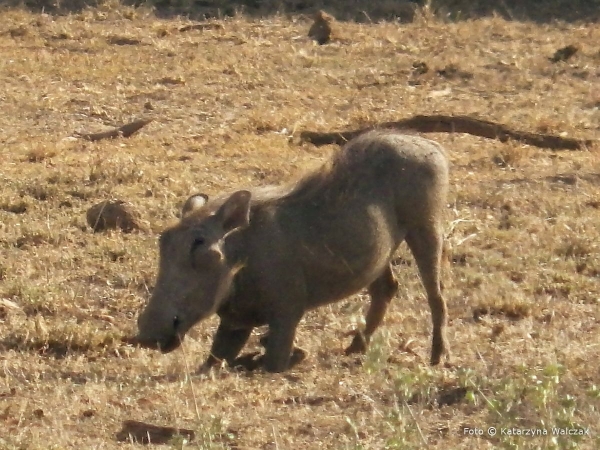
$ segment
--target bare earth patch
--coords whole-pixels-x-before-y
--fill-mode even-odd
[[[287,182],[326,160],[334,146],[316,147],[299,139],[302,131],[352,130],[418,115],[466,115],[507,125],[512,129],[597,141],[600,137],[600,29],[597,25],[513,23],[497,17],[446,23],[418,9],[413,23],[337,23],[345,38],[319,45],[308,37],[311,17],[232,18],[201,27],[182,19],[159,19],[149,11],[114,4],[59,17],[7,9],[0,12],[0,434],[0,448],[138,448],[154,436],[176,448],[231,449],[329,448],[333,449],[420,448],[600,449],[600,256],[600,158],[597,144],[575,151],[554,151],[456,133],[427,134],[447,147],[452,164],[444,287],[449,306],[453,367],[431,368],[427,363],[431,319],[411,255],[403,247],[394,266],[401,288],[367,356],[343,356],[348,332],[363,320],[361,296],[310,313],[301,324],[296,342],[309,356],[292,371],[281,375],[225,369],[201,376],[192,375],[208,350],[217,321],[212,319],[195,327],[183,349],[167,356],[127,345],[126,337],[134,334],[136,317],[151,291],[157,268],[157,234],[175,219],[186,197],[200,191],[212,195],[239,187]],[[111,197],[131,203],[150,229],[144,233],[95,232],[86,224],[86,210]],[[115,129],[142,117],[154,119],[126,138],[87,140],[77,133]],[[552,435],[552,427],[591,430],[584,436]],[[500,432],[513,429],[547,430],[548,435],[529,437]],[[553,56],[571,44],[579,49],[566,59]],[[261,350],[257,334],[246,352]]]

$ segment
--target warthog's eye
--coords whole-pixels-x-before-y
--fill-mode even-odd
[[[193,240],[190,252],[192,253],[198,248],[202,246],[205,242],[204,238],[200,237],[197,237]]]
[[[176,314],[173,319],[173,328],[177,331],[179,327],[181,322],[179,317]]]

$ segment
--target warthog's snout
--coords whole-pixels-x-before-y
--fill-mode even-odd
[[[178,335],[174,335],[169,337],[162,340],[156,340],[138,335],[133,339],[133,343],[141,347],[154,350],[159,350],[163,353],[167,353],[171,352],[179,347],[182,343],[182,339]]]
[[[132,340],[134,344],[149,349],[159,350],[163,353],[168,353],[178,348],[181,344],[183,340],[183,335],[179,333],[180,321],[179,316],[174,316],[169,322],[171,326],[164,326],[158,332],[156,326],[151,323],[151,317],[147,314],[141,314],[138,320],[138,335]]]

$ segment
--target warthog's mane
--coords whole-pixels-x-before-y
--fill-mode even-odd
[[[330,159],[314,170],[304,174],[296,180],[280,185],[268,185],[256,187],[239,188],[246,189],[251,192],[251,209],[255,210],[278,205],[282,203],[287,203],[306,200],[321,193],[325,190],[330,189],[331,181],[333,177],[336,157]],[[204,217],[215,212],[235,191],[230,191],[211,199],[207,205],[200,211],[191,215],[197,218]],[[337,149],[336,156],[341,152]]]
[[[316,169],[304,174],[295,181],[280,185],[270,185],[246,188],[252,193],[251,214],[265,208],[276,207],[284,203],[289,205],[299,202],[311,201],[311,199],[328,200],[341,196],[352,191],[351,187],[357,180],[362,179],[377,167],[385,166],[387,158],[385,150],[386,144],[397,149],[402,141],[412,144],[408,148],[433,144],[440,152],[444,151],[438,144],[432,141],[426,141],[418,136],[387,130],[372,130],[354,139],[350,145],[335,150],[329,159]],[[210,200],[207,205],[191,215],[190,219],[194,222],[215,212],[229,197],[235,191],[229,191]]]

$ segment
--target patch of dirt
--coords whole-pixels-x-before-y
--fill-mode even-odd
[[[175,437],[182,437],[188,442],[193,442],[195,438],[195,434],[194,430],[176,428],[167,426],[160,426],[132,420],[123,421],[122,429],[115,435],[118,442],[131,442],[139,444],[151,444],[158,445],[171,443]]]
[[[106,200],[95,205],[88,209],[86,215],[86,219],[89,226],[96,232],[112,229],[119,229],[126,233],[131,231],[144,229],[139,214],[130,203],[120,200]]]

